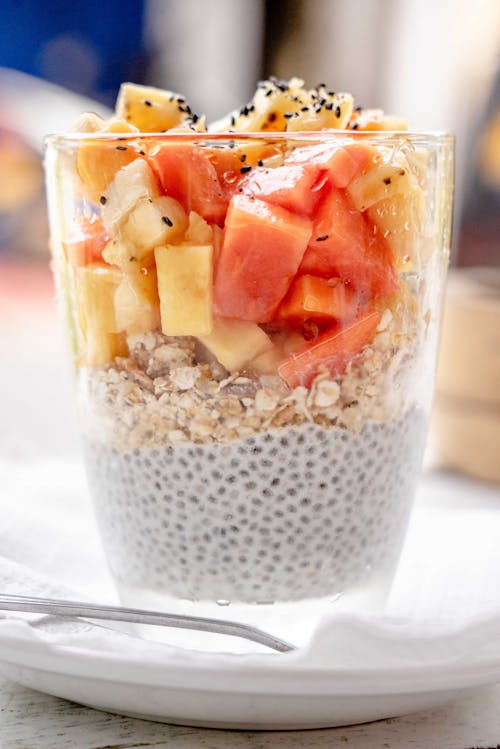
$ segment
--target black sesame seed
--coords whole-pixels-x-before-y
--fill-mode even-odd
[[[341,109],[339,105],[336,108],[335,113],[337,118],[340,118],[341,114]]]
[[[186,100],[185,97],[181,96],[178,96],[176,100],[177,100],[178,103],[185,103]]]
[[[162,220],[167,226],[172,227],[173,225],[173,223],[168,216],[162,216]]]
[[[351,129],[356,130],[358,129],[359,125],[358,123],[354,123],[351,125]]]
[[[273,93],[273,89],[269,89],[266,93],[265,96],[268,97]]]
[[[323,235],[316,238],[316,240],[317,242],[324,241],[328,239],[329,235]]]
[[[322,88],[326,88],[326,84],[324,83],[318,83],[316,87],[318,89]]]
[[[360,106],[358,106],[354,108],[354,111],[357,112],[361,112],[363,108]]]
[[[244,174],[250,171],[252,167],[250,165],[246,165],[240,168],[240,173]]]
[[[105,205],[107,201],[107,198],[103,195],[101,195],[99,200],[100,200],[101,205]]]
[[[309,111],[309,107],[307,106],[305,106],[301,108],[301,111],[304,112]]]
[[[294,116],[294,113],[292,113],[288,112],[284,114],[284,116],[286,119],[290,119],[291,118]]]
[[[258,160],[257,165],[260,167],[262,167],[264,163],[262,160]]]
[[[231,126],[234,126],[236,121],[234,116],[231,116],[230,122]]]
[[[391,179],[392,178],[388,177],[383,180],[383,181],[385,185],[387,185],[391,184]]]
[[[139,153],[141,155],[145,155],[145,151],[143,150],[139,150],[138,154]]]
[[[277,116],[275,112],[271,112],[268,117],[268,121],[270,122],[274,122],[276,120]]]
[[[123,151],[127,150],[127,146],[124,146],[120,145],[115,147],[116,150]]]
[[[149,100],[145,99],[143,102],[146,106],[151,107],[153,106],[152,102]]]
[[[332,102],[329,102],[325,105],[325,109],[331,111],[333,108],[333,104]]]
[[[240,157],[240,161],[244,163],[246,160],[247,156],[246,154],[242,154]]]
[[[197,123],[199,119],[199,117],[195,112],[192,116],[192,121],[193,123]]]

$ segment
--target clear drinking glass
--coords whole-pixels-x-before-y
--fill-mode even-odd
[[[433,387],[441,298],[449,254],[453,175],[453,137],[447,134],[328,131],[315,133],[229,134],[54,135],[47,139],[46,164],[54,272],[73,347],[77,392],[88,478],[107,558],[125,602],[175,608],[178,601],[249,604],[332,598],[390,580],[400,552],[421,464]]]

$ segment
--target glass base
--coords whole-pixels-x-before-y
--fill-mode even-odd
[[[326,597],[305,599],[298,601],[255,604],[187,600],[174,597],[143,588],[117,584],[118,593],[124,606],[171,613],[227,620],[252,625],[299,647],[305,646],[311,639],[318,624],[328,614],[348,613],[369,616],[379,616],[383,614],[393,581],[392,573],[370,578],[369,583],[346,592]],[[250,653],[270,653],[269,649],[256,643],[239,638],[197,631],[146,625],[133,625],[134,632],[145,639],[158,641],[178,647],[207,652]]]

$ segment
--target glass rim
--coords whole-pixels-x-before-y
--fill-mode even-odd
[[[341,129],[330,129],[313,131],[229,132],[180,132],[176,133],[164,132],[145,132],[127,133],[93,132],[89,133],[77,132],[49,133],[44,138],[44,147],[57,146],[77,145],[84,141],[109,142],[119,141],[132,142],[143,139],[152,139],[158,142],[210,142],[217,143],[258,141],[275,142],[289,141],[312,142],[335,140],[344,138],[358,140],[371,139],[379,142],[399,140],[405,140],[412,144],[429,145],[454,145],[456,136],[448,131],[432,131],[400,130],[388,131],[380,130],[364,131]]]

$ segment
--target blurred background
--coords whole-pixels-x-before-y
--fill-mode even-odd
[[[378,107],[409,118],[411,129],[450,130],[457,135],[457,188],[452,263],[459,268],[482,266],[492,270],[474,276],[473,287],[458,298],[481,296],[488,287],[491,329],[485,337],[492,385],[485,406],[492,401],[500,425],[500,318],[498,314],[500,249],[500,0],[255,0],[97,0],[69,4],[66,0],[1,0],[0,21],[0,351],[9,363],[10,380],[2,383],[3,399],[8,405],[0,446],[10,454],[28,451],[26,432],[19,425],[18,413],[30,410],[33,451],[72,449],[74,437],[63,430],[47,430],[48,417],[66,423],[70,399],[65,393],[67,373],[53,372],[54,356],[59,356],[49,271],[48,236],[43,189],[42,144],[44,133],[65,130],[83,109],[108,115],[122,80],[166,87],[185,95],[193,110],[213,121],[251,98],[257,80],[273,74],[285,78],[298,74],[311,86],[321,81],[336,90],[352,91],[359,106]],[[500,426],[493,458],[500,479]],[[49,403],[43,395],[46,387],[58,387],[59,397]],[[38,351],[36,377],[27,364]],[[480,363],[475,352],[473,377],[476,387]],[[461,337],[454,327],[453,340]],[[25,339],[18,333],[24,324]]]

